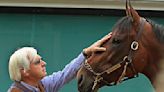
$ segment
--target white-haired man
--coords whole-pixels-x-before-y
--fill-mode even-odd
[[[53,74],[46,76],[47,75],[46,68],[46,62],[42,60],[42,58],[37,52],[37,50],[32,47],[24,47],[20,49],[19,49],[12,54],[9,61],[9,73],[11,80],[15,81],[14,82],[8,90],[8,92],[56,92],[65,84],[72,80],[75,77],[78,70],[85,59],[86,57],[84,56],[90,56],[93,52],[100,51],[105,51],[106,49],[100,46],[111,37],[111,34],[108,34],[108,35],[104,37],[100,40],[95,43],[89,47],[83,50],[83,53],[82,53],[76,58],[69,63],[62,71],[54,72]]]

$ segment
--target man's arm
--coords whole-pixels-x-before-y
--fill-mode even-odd
[[[84,53],[86,56],[90,56],[93,52],[98,51],[104,51],[107,49],[99,46],[101,46],[101,45],[109,39],[110,39],[111,35],[112,34],[109,34],[107,35],[100,40],[99,40],[89,47],[84,49],[82,54],[81,52],[80,54],[77,58],[73,59],[70,63],[66,65],[64,69],[61,71],[55,72],[51,75],[47,76],[41,80],[46,90],[46,92],[57,92],[62,86],[70,81],[76,76],[77,72],[81,66],[84,61],[85,61],[86,57],[85,58]]]

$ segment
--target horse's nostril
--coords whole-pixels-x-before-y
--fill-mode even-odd
[[[80,75],[80,78],[78,80],[78,85],[81,86],[82,84],[83,79],[83,75]]]

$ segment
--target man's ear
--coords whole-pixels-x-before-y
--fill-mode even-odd
[[[24,76],[29,76],[28,70],[27,72],[25,69],[21,69],[21,74]]]

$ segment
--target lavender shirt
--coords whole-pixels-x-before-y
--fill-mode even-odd
[[[79,69],[81,65],[85,59],[84,55],[81,53],[78,57],[74,59],[67,65],[65,67],[62,71],[55,72],[51,75],[44,77],[41,81],[45,89],[45,92],[58,92],[60,88],[64,86],[64,84],[68,83],[70,81],[76,76],[77,72]],[[33,91],[34,92],[39,92],[38,89],[23,82],[20,83],[22,84]]]

